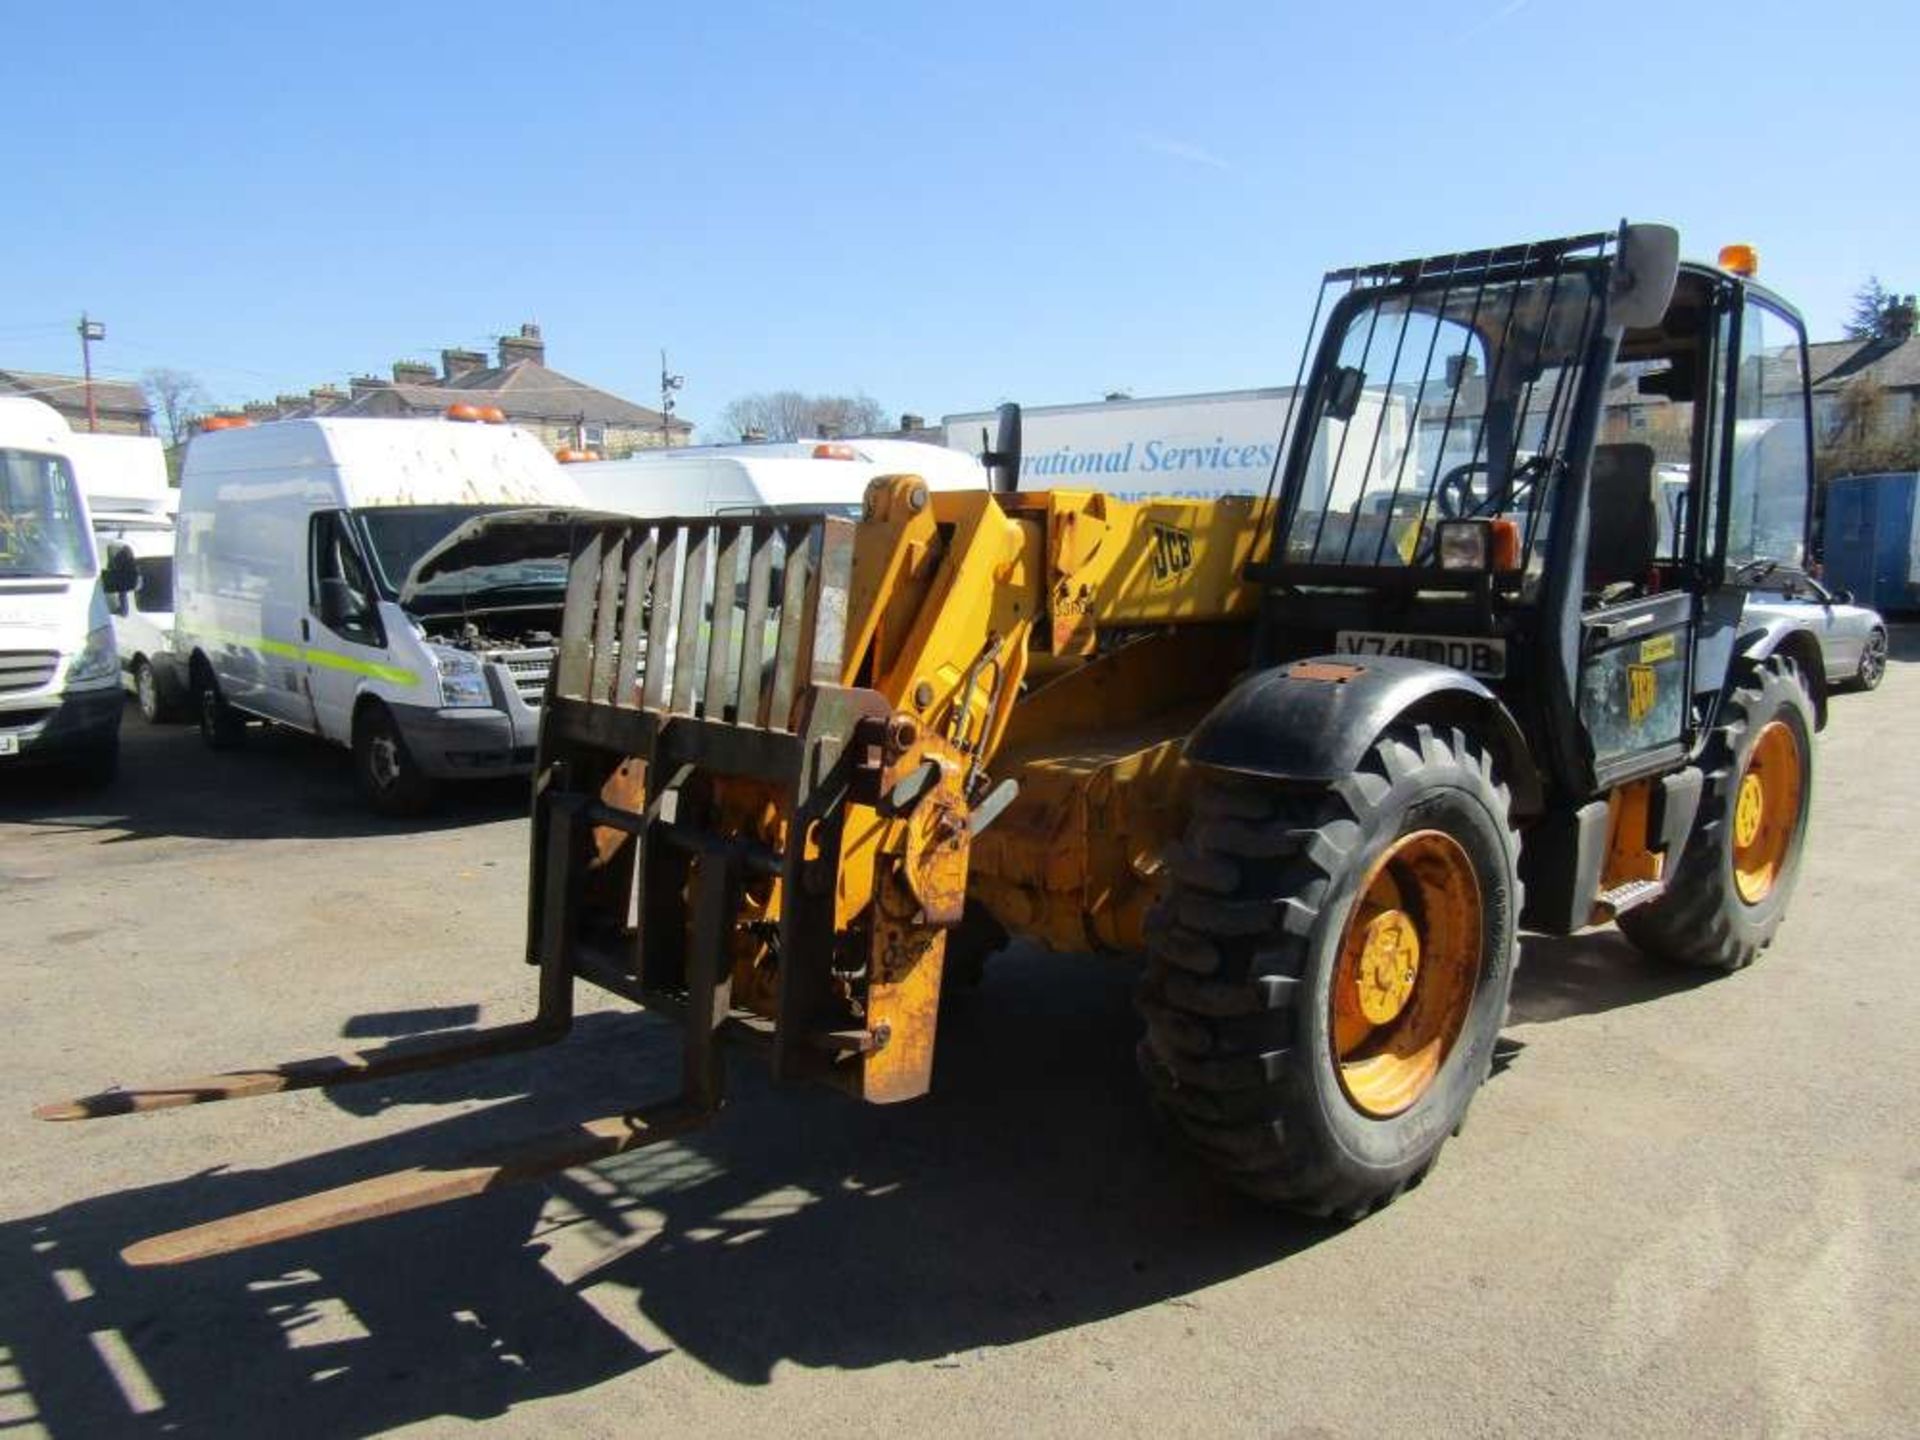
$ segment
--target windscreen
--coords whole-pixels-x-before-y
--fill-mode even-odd
[[[1440,275],[1428,282],[1361,289],[1333,316],[1334,346],[1311,422],[1311,448],[1295,485],[1283,532],[1282,562],[1304,566],[1401,567],[1432,565],[1436,524],[1440,519],[1505,515],[1519,523],[1529,558],[1542,550],[1581,371],[1602,315],[1602,271],[1578,265],[1524,278]]]
[[[0,578],[53,577],[87,578],[95,575],[95,564],[83,517],[83,510],[71,467],[62,456],[0,448]]]
[[[354,512],[372,558],[378,586],[387,599],[395,598],[417,560],[459,526],[472,518],[518,507],[504,506],[416,506],[369,508]],[[534,556],[502,564],[476,565],[436,575],[419,587],[418,595],[440,598],[471,598],[496,591],[527,588],[563,590],[568,576],[565,556]]]

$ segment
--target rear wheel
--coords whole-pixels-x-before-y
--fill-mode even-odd
[[[1727,698],[1705,756],[1707,782],[1693,830],[1660,898],[1619,915],[1619,927],[1642,951],[1675,963],[1731,972],[1750,964],[1777,932],[1797,878],[1811,800],[1813,711],[1803,678],[1791,662],[1774,656],[1752,668]]]
[[[367,703],[356,718],[353,742],[356,776],[362,793],[375,811],[388,816],[417,816],[429,808],[433,793],[432,781],[415,762],[389,710],[377,703]]]
[[[1517,961],[1518,842],[1508,819],[1509,798],[1486,752],[1460,731],[1421,726],[1389,732],[1351,775],[1326,786],[1259,787],[1237,777],[1202,776],[1187,841],[1169,861],[1172,884],[1149,924],[1149,966],[1140,1001],[1148,1025],[1140,1060],[1156,1100],[1200,1157],[1241,1190],[1310,1213],[1357,1217],[1391,1200],[1425,1173],[1488,1073]]]
[[[217,681],[209,671],[201,670],[197,683],[197,708],[199,728],[203,741],[213,750],[227,750],[239,746],[245,738],[246,729],[244,718],[223,700]]]

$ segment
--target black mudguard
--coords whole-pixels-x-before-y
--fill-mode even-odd
[[[1291,661],[1241,679],[1189,736],[1184,753],[1188,762],[1216,769],[1302,783],[1328,783],[1352,772],[1378,737],[1397,721],[1463,724],[1491,747],[1512,790],[1515,815],[1537,814],[1541,804],[1541,784],[1526,741],[1509,711],[1485,685],[1464,672],[1422,661],[1391,657],[1323,656]]]

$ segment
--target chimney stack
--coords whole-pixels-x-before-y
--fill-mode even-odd
[[[921,415],[910,412],[903,412],[900,417],[900,430],[909,433],[919,431],[925,428],[925,420]]]
[[[1913,294],[1891,300],[1883,313],[1882,324],[1883,337],[1888,343],[1901,344],[1913,337],[1916,321],[1916,298]]]
[[[498,342],[499,365],[503,368],[522,361],[527,361],[536,364],[544,364],[544,346],[539,325],[529,322],[521,324],[518,336],[501,336]]]
[[[334,385],[328,384],[311,388],[309,398],[315,414],[324,414],[344,403],[347,397]]]
[[[486,358],[483,353],[466,349],[443,349],[441,353],[442,371],[445,381],[451,382],[463,375],[486,368]]]
[[[431,385],[437,381],[438,374],[432,365],[414,361],[399,361],[392,364],[391,371],[394,384]]]
[[[375,391],[389,389],[391,383],[384,378],[368,375],[350,377],[348,384],[351,399],[358,400]]]

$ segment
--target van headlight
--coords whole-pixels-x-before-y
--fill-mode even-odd
[[[482,661],[469,652],[438,645],[427,645],[427,649],[434,657],[439,675],[442,704],[445,708],[485,707],[493,704]]]
[[[65,684],[66,688],[87,687],[118,679],[118,659],[111,628],[104,626],[90,631],[82,648],[69,665],[66,673]]]

